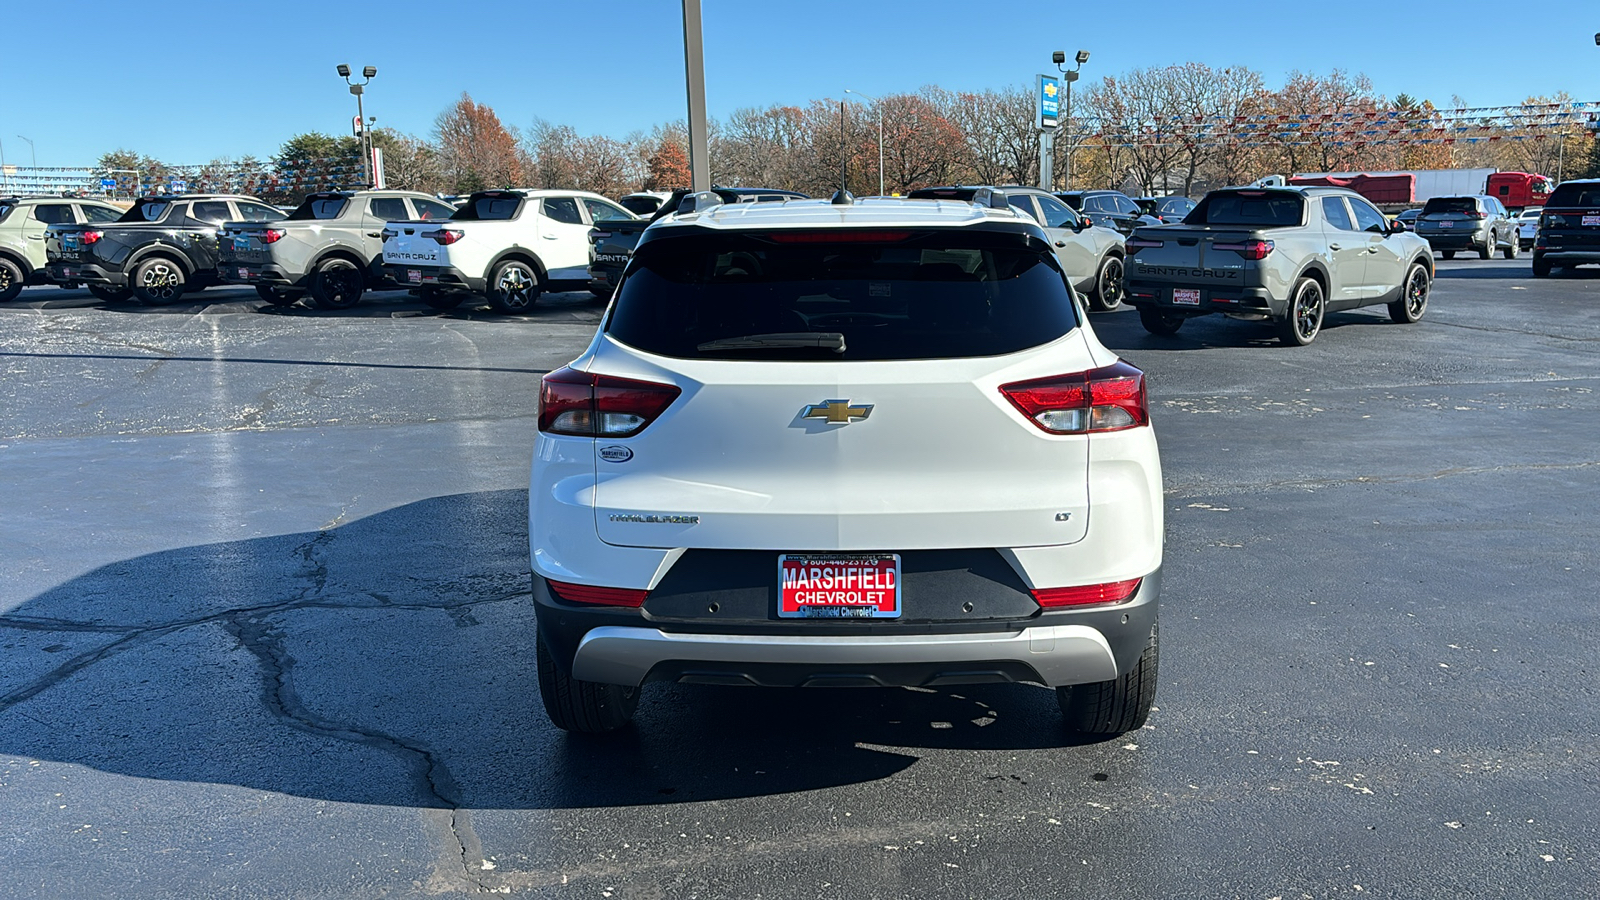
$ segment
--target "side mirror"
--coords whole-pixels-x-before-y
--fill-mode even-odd
[[[1092,226],[1092,224],[1086,217],[1080,217],[1075,220],[1073,228],[1074,232],[1081,232]]]

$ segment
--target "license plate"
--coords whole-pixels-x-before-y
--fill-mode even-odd
[[[422,274],[420,270],[416,269],[407,269],[407,276],[409,283],[421,284],[422,280]]]
[[[250,276],[250,271],[246,268],[238,268],[238,277],[242,280],[248,280]]]
[[[897,618],[901,616],[900,559],[898,554],[814,554],[782,554],[779,558],[780,601],[778,615],[785,618]]]
[[[1582,226],[1587,227],[1591,227],[1600,226],[1600,215],[1584,215],[1582,218]]]
[[[1196,306],[1200,305],[1201,294],[1200,290],[1194,289],[1174,289],[1172,298],[1173,304]]]
[[[1437,224],[1442,229],[1450,229],[1455,227],[1455,223],[1451,221],[1442,221]]]
[[[69,268],[63,268],[61,271],[62,277],[65,279],[69,279],[73,277],[73,270]]]

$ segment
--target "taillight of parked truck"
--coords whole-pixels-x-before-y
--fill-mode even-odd
[[[464,231],[459,229],[440,229],[427,235],[441,245],[448,245],[453,244],[461,239],[464,235]]]
[[[1246,260],[1260,260],[1266,258],[1273,250],[1275,246],[1274,242],[1266,240],[1252,240],[1244,242],[1228,243],[1217,242],[1212,245],[1212,249],[1222,251],[1234,251]]]
[[[96,243],[103,238],[103,233],[99,231],[91,231],[81,232],[80,239],[81,243],[87,245]]]
[[[276,242],[286,236],[286,231],[282,229],[263,229],[258,236],[262,243],[267,244],[271,244]]]

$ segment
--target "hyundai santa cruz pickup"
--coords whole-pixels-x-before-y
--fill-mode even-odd
[[[1162,553],[1161,473],[1142,372],[1098,342],[1044,230],[997,195],[972,202],[881,199],[729,204],[706,192],[643,234],[593,341],[576,360],[543,378],[528,504],[538,666],[544,706],[556,726],[580,732],[611,731],[628,723],[645,682],[767,686],[918,686],[1026,682],[1054,687],[1068,727],[1087,734],[1118,734],[1143,726],[1154,695]]]

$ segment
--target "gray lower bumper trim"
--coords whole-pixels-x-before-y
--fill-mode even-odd
[[[668,661],[796,665],[800,666],[857,667],[869,673],[874,665],[945,663],[962,664],[988,661],[1015,661],[1036,670],[1040,681],[1052,687],[1112,680],[1118,673],[1112,651],[1099,630],[1081,625],[1035,626],[1014,632],[966,634],[837,636],[757,636],[667,633],[653,628],[606,626],[591,629],[580,642],[573,664],[573,677],[584,681],[628,685],[641,685],[655,665]]]

